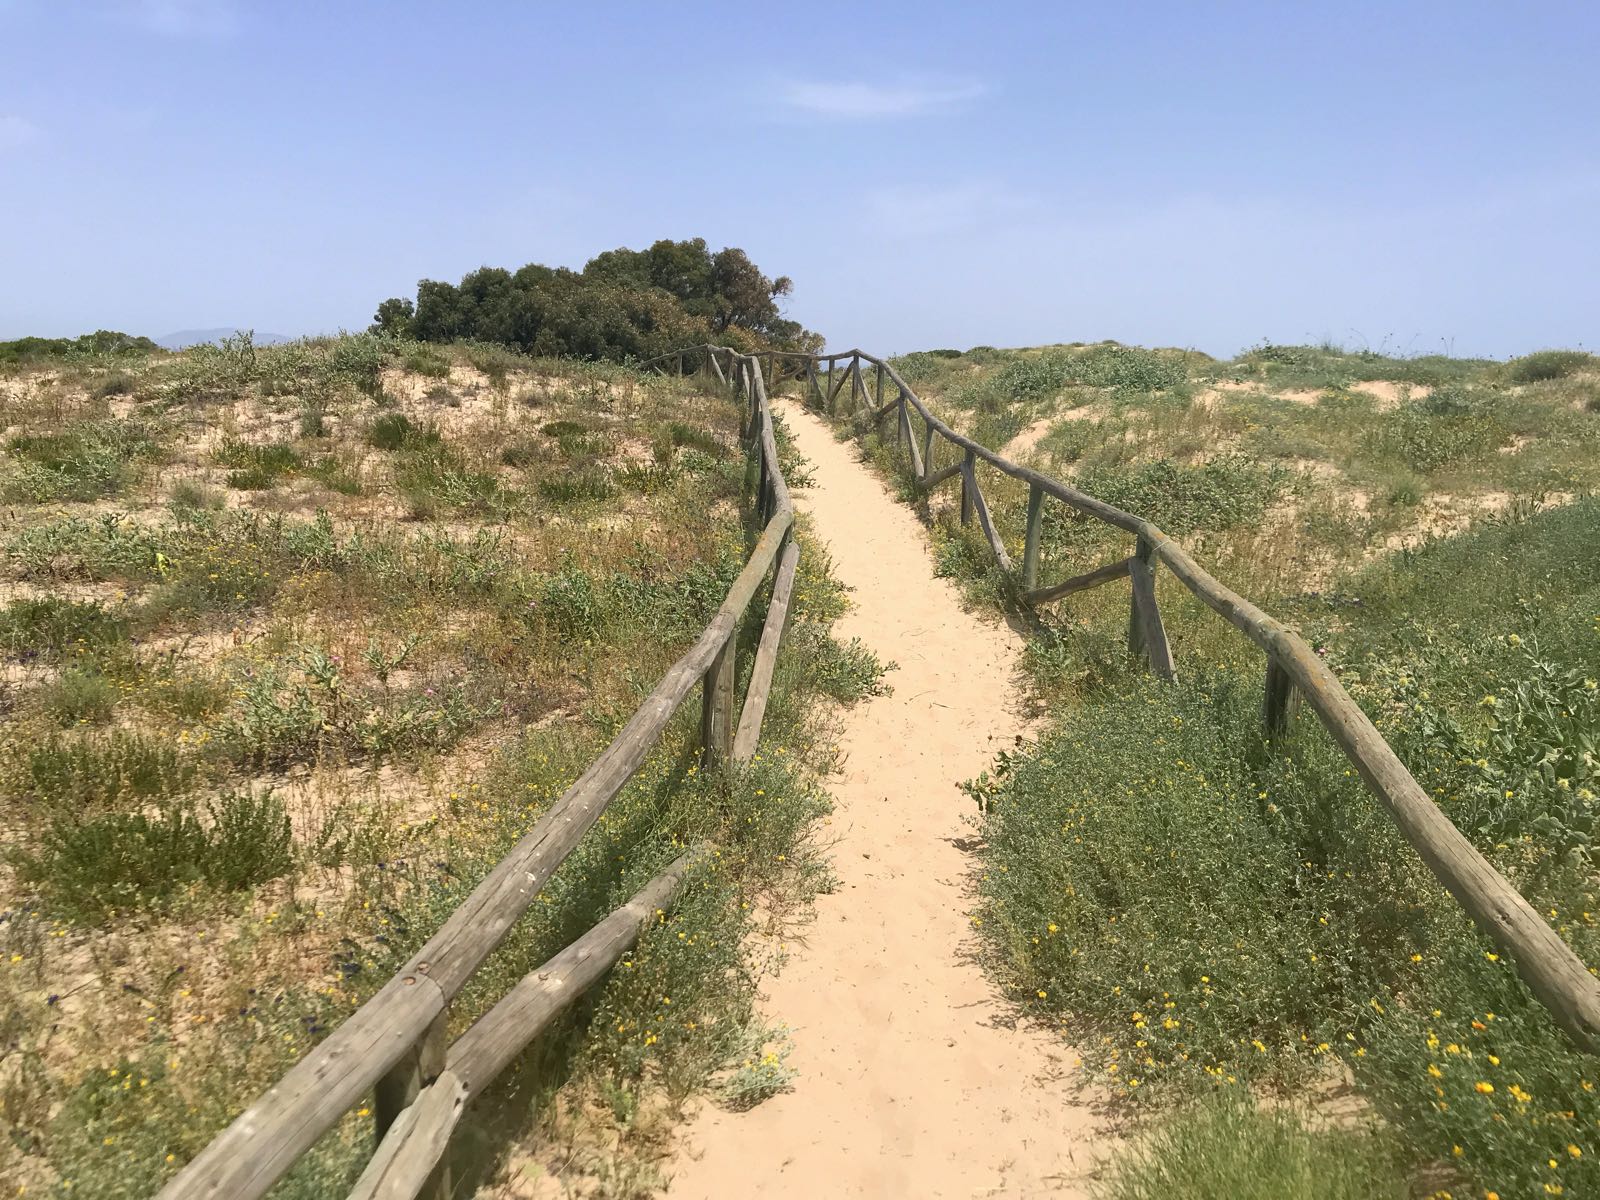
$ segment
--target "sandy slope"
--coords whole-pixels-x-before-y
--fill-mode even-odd
[[[738,1197],[1080,1197],[1088,1168],[1103,1149],[1071,1051],[1045,1032],[1014,1027],[994,988],[970,957],[974,950],[966,882],[973,860],[959,845],[970,832],[962,818],[973,809],[956,785],[982,771],[1025,727],[1013,708],[1011,674],[1019,643],[1007,628],[964,611],[953,586],[934,578],[925,535],[915,520],[816,418],[791,404],[782,410],[804,455],[815,465],[816,485],[795,495],[834,555],[837,574],[854,589],[855,609],[836,627],[839,637],[858,636],[884,660],[894,660],[893,693],[854,707],[843,740],[847,769],[834,783],[837,891],[821,898],[783,973],[768,986],[764,1011],[793,1031],[795,1088],[743,1114],[705,1107],[687,1129],[679,1156],[669,1167],[671,1200]]]

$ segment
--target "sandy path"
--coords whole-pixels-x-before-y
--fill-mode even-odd
[[[731,1197],[999,1197],[1078,1196],[1100,1143],[1071,1052],[1043,1031],[1013,1028],[993,986],[970,957],[973,946],[965,883],[973,861],[955,844],[970,833],[962,818],[973,809],[956,784],[981,772],[1025,727],[1013,710],[1012,668],[1020,645],[1009,629],[964,611],[954,586],[935,578],[923,529],[819,419],[792,404],[781,407],[801,451],[814,465],[816,485],[795,495],[832,551],[837,573],[853,590],[854,609],[837,627],[839,637],[858,636],[882,658],[899,664],[888,678],[894,692],[852,708],[843,739],[846,771],[833,783],[836,891],[819,899],[815,923],[803,930],[786,967],[767,987],[763,1010],[793,1032],[795,1088],[743,1114],[706,1106],[686,1130],[678,1159],[669,1167],[671,1200],[724,1200]]]

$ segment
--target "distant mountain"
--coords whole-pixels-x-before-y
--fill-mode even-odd
[[[161,347],[171,350],[178,350],[200,344],[217,342],[224,338],[233,336],[240,331],[231,327],[185,330],[172,333],[154,339]],[[253,335],[254,344],[261,346],[280,344],[294,339],[286,336],[267,332],[256,331]]]

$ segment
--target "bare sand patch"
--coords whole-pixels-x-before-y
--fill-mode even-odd
[[[1378,380],[1359,382],[1351,385],[1350,390],[1372,397],[1377,403],[1378,411],[1390,411],[1406,401],[1413,399],[1421,399],[1431,394],[1432,390],[1430,386],[1391,381]]]

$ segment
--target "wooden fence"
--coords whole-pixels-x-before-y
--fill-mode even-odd
[[[447,1043],[448,1006],[535,899],[546,882],[639,767],[696,682],[702,689],[701,755],[706,766],[749,761],[759,739],[798,559],[789,491],[781,470],[761,362],[724,348],[704,347],[691,353],[700,370],[748,404],[742,432],[759,477],[754,500],[760,531],[751,554],[720,608],[693,646],[673,665],[614,740],[390,981],[253,1104],[172,1179],[159,1195],[164,1199],[252,1200],[264,1194],[313,1144],[369,1093],[374,1094],[377,1142],[351,1197],[390,1200],[450,1192],[445,1151],[463,1109],[561,1013],[620,959],[655,911],[671,899],[697,851],[680,858],[619,909],[526,977],[453,1043]],[[734,725],[735,658],[739,623],[775,563],[773,586],[746,696]]]
[[[1149,521],[1116,508],[1051,477],[1019,465],[940,422],[890,364],[857,350],[826,356],[778,352],[758,353],[772,387],[785,378],[799,381],[807,402],[830,416],[848,415],[880,428],[885,421],[895,421],[895,440],[923,492],[958,479],[962,524],[976,519],[1000,568],[1017,575],[1025,604],[1039,605],[1126,577],[1130,581],[1129,646],[1161,678],[1175,678],[1175,665],[1158,604],[1157,571],[1164,564],[1176,580],[1266,654],[1263,718],[1270,739],[1286,734],[1304,698],[1431,871],[1493,942],[1513,959],[1528,987],[1575,1043],[1591,1053],[1600,1050],[1600,981],[1523,897],[1462,834],[1430,798],[1321,659],[1297,633],[1212,577],[1184,548]],[[1043,508],[1052,499],[1131,536],[1128,555],[1045,586],[1038,580]],[[1019,570],[997,531],[981,488],[980,466],[1028,484],[1027,517]],[[958,451],[957,462],[935,470],[938,447],[947,443]]]

